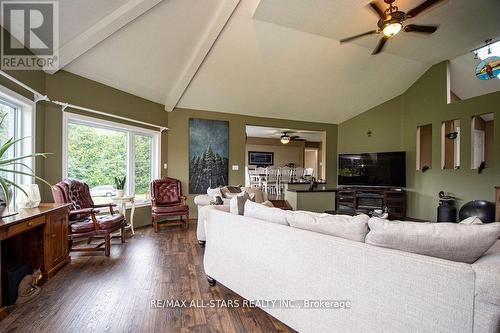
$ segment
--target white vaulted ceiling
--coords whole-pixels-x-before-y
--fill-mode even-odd
[[[375,35],[341,46],[338,39],[373,29],[378,19],[365,8],[369,1],[347,0],[150,0],[61,0],[61,12],[72,13],[74,24],[63,14],[60,27],[67,26],[61,36],[61,56],[65,70],[163,104],[170,110],[177,107],[260,116],[330,123],[339,123],[402,93],[431,65],[467,53],[488,38],[500,36],[500,21],[496,15],[500,10],[500,2],[496,0],[450,0],[423,14],[412,23],[441,25],[434,35],[425,37],[407,33],[397,36],[379,56],[372,56],[371,52],[378,40]],[[414,7],[424,0],[397,0],[397,4],[403,11]]]

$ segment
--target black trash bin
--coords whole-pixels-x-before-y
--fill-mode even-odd
[[[441,191],[439,194],[439,205],[437,211],[437,222],[451,222],[456,223],[457,213],[457,209],[455,204],[456,202],[456,198],[445,194]]]

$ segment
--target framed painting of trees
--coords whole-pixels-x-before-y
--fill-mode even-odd
[[[221,121],[191,118],[189,118],[189,194],[199,194],[206,193],[207,188],[211,188],[227,185],[228,179],[228,162],[229,140],[229,123],[226,121]]]

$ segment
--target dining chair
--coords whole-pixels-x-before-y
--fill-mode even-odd
[[[304,178],[306,178],[313,177],[314,175],[314,168],[307,168],[305,169],[304,170]]]
[[[248,186],[251,187],[260,187],[261,185],[261,181],[258,170],[254,169],[248,169],[248,181],[249,179]]]
[[[304,168],[302,167],[295,167],[294,170],[293,178],[296,180],[299,180],[303,178],[304,174]]]
[[[292,179],[292,168],[288,167],[281,167],[280,169],[280,173],[278,190],[279,194],[283,193],[285,185],[286,184],[288,184]]]
[[[267,167],[266,170],[265,177],[263,181],[263,186],[265,191],[269,193],[277,193],[278,182],[279,168],[275,167]]]

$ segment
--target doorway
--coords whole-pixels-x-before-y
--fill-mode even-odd
[[[306,148],[304,151],[304,166],[306,170],[311,169],[312,169],[312,176],[316,178],[320,178],[318,176],[319,156],[319,152],[317,148]]]

